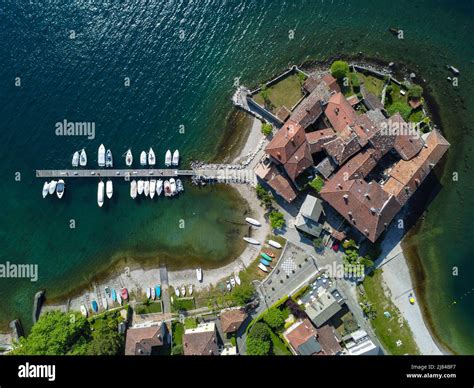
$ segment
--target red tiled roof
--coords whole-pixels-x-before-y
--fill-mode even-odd
[[[325,143],[323,147],[327,154],[331,156],[338,165],[342,164],[353,155],[361,149],[358,139],[357,134],[353,134],[348,140],[344,140],[340,137],[338,137],[326,143]]]
[[[316,330],[309,320],[309,319],[305,318],[299,325],[294,328],[289,332],[285,334],[285,336],[292,347],[292,348],[296,350],[302,345],[306,342],[312,337],[317,337],[317,332]]]
[[[409,128],[408,124],[404,120],[398,112],[389,118],[388,123],[389,127],[393,131],[397,131],[398,134],[395,139],[394,147],[400,156],[405,160],[410,160],[419,153],[422,148],[424,143],[420,136],[416,133],[408,133]]]
[[[306,140],[304,129],[298,124],[294,122],[290,118],[275,135],[271,142],[266,146],[265,151],[275,159],[282,164],[286,163],[289,159]]]
[[[296,198],[298,194],[288,179],[286,179],[283,175],[279,174],[273,174],[267,181],[268,185],[272,188],[282,197],[288,202],[290,203]]]
[[[128,328],[126,336],[125,355],[150,355],[153,347],[163,345],[163,339],[161,335],[161,325],[157,325],[153,326],[140,328]]]
[[[201,332],[185,333],[183,336],[183,350],[185,355],[219,355],[216,334],[215,329],[214,331],[205,331]]]
[[[284,167],[289,177],[294,181],[300,174],[313,165],[313,162],[309,146],[307,142],[304,142],[298,149],[290,158],[284,165]]]
[[[354,123],[357,116],[354,110],[350,104],[346,99],[342,93],[338,93],[331,96],[325,109],[325,113],[335,131],[338,132],[342,131],[345,127]]]
[[[329,325],[330,324],[326,324],[318,328],[318,340],[323,350],[326,355],[336,355],[337,353],[342,351],[342,348],[338,341],[336,337],[336,332],[333,326]]]
[[[234,309],[226,311],[220,315],[221,326],[224,333],[232,333],[236,332],[247,317],[247,314],[241,309]]]
[[[321,151],[324,144],[336,137],[336,134],[332,128],[327,128],[318,130],[305,134],[312,154],[316,153]]]
[[[329,88],[331,92],[335,92],[337,93],[341,92],[340,88],[337,82],[337,78],[336,80],[332,75],[328,73],[329,74],[324,75],[321,80],[326,83],[327,87]]]
[[[365,178],[372,170],[377,165],[378,161],[377,152],[373,148],[369,148],[357,154],[343,165],[339,171],[346,179],[358,179]]]

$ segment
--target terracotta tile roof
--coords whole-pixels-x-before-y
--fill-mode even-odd
[[[359,137],[361,146],[365,146],[370,138],[381,129],[368,117],[366,113],[365,113],[357,116],[354,127],[354,131],[356,132]]]
[[[304,142],[297,150],[289,159],[284,165],[284,167],[289,177],[294,181],[296,181],[296,179],[300,174],[313,165],[313,161],[308,143]]]
[[[282,122],[284,122],[290,117],[291,113],[290,108],[289,110],[286,106],[282,106],[278,108],[275,114],[278,119]]]
[[[384,107],[384,106],[381,101],[375,94],[368,92],[367,91],[363,85],[361,87],[361,94],[363,95],[364,101],[368,108],[372,110],[378,109],[383,111]]]
[[[267,184],[273,189],[275,190],[277,194],[284,198],[287,202],[291,203],[297,196],[298,194],[290,182],[287,178],[280,174],[274,174],[267,180]]]
[[[307,93],[312,93],[321,83],[325,84],[323,86],[329,90],[329,92],[335,92],[337,93],[341,91],[336,79],[329,73],[319,78],[313,76],[309,76],[304,83],[303,88]]]
[[[236,332],[247,317],[247,314],[241,309],[232,309],[220,314],[220,318],[222,330],[225,333],[232,333]]]
[[[335,138],[335,139],[325,143],[323,147],[327,154],[332,157],[335,162],[339,165],[343,164],[344,162],[361,149],[361,147],[358,141],[358,138],[356,134],[352,134],[352,137],[345,141],[340,137]]]
[[[373,148],[369,148],[357,154],[342,166],[338,173],[342,174],[347,179],[358,179],[365,178],[370,172],[376,166],[378,162],[377,152]]]
[[[342,131],[347,125],[352,125],[355,121],[357,116],[353,108],[350,104],[346,99],[342,93],[338,93],[331,96],[325,109],[325,113],[333,128],[338,132]]]
[[[212,322],[203,327],[198,326],[196,329],[190,329],[186,330],[183,336],[183,349],[185,355],[218,355],[217,335],[215,329],[215,324]]]
[[[303,89],[308,93],[310,93],[319,85],[320,81],[320,79],[310,75],[305,81],[303,85]]]
[[[328,324],[326,324],[318,328],[318,340],[323,350],[325,355],[335,355],[343,350],[337,339],[336,334],[334,327]]]
[[[289,119],[275,135],[271,142],[266,146],[265,151],[274,158],[274,159],[283,164],[287,162],[288,160],[306,140],[304,129],[298,124]]]
[[[332,128],[326,128],[324,129],[317,130],[313,132],[306,133],[306,137],[312,154],[322,151],[323,145],[336,137],[336,134]]]
[[[395,164],[390,173],[390,177],[384,185],[384,190],[396,196],[398,201],[404,205],[409,198],[413,194],[433,168],[439,161],[450,146],[446,139],[436,130],[432,130],[426,137],[425,144],[417,156],[412,159],[407,161],[401,160]]]
[[[337,165],[333,160],[332,158],[328,157],[326,157],[314,168],[327,180],[337,167]]]
[[[302,321],[298,322],[294,324],[286,331],[284,335],[290,344],[293,349],[297,352],[299,347],[304,344],[313,337],[313,338],[317,338],[317,332],[316,330],[309,320],[306,318]]]
[[[321,197],[325,200],[349,222],[371,241],[375,242],[382,232],[386,229],[393,218],[402,206],[396,201],[395,197],[384,191],[381,185],[375,182],[369,183],[362,179],[346,180],[339,170],[326,184],[320,192]]]
[[[395,139],[394,147],[400,156],[405,160],[410,160],[419,153],[422,148],[424,143],[423,141],[416,131],[409,132],[409,126],[401,116],[398,112],[389,118],[388,123],[389,127],[398,134]]]
[[[324,75],[321,80],[326,83],[327,86],[331,92],[335,92],[337,93],[341,92],[341,91],[336,79],[330,74],[329,73],[325,75]]]
[[[301,125],[305,129],[309,126],[313,124],[321,115],[323,111],[322,107],[321,102],[324,99],[325,93],[329,93],[323,84],[323,86],[319,85],[314,91],[303,100],[300,103],[294,110],[289,119]]]
[[[154,325],[154,326],[139,328],[129,328],[126,335],[125,355],[150,355],[153,347],[158,347],[163,345],[165,341],[163,337],[167,332],[163,333],[162,325]]]

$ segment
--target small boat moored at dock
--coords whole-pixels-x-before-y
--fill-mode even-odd
[[[103,144],[101,144],[98,150],[98,163],[99,167],[104,167],[106,162],[105,161],[105,148]]]
[[[133,161],[133,156],[131,150],[132,149],[128,149],[125,156],[125,161],[127,166],[130,167],[132,165]]]
[[[172,157],[170,149],[169,151],[168,149],[165,155],[165,166],[169,167],[170,165],[171,167],[172,161]]]
[[[182,183],[181,179],[176,179],[176,185],[178,194],[179,192],[183,192],[184,191],[184,187]]]
[[[49,191],[49,183],[46,181],[43,186],[42,193],[42,197],[44,198],[48,195]]]
[[[87,155],[85,149],[82,149],[80,155],[79,162],[80,166],[82,166],[83,167],[87,165]]]
[[[63,197],[65,189],[65,185],[64,180],[60,179],[57,184],[56,187],[56,193],[58,198],[60,199]]]
[[[255,245],[260,245],[260,242],[258,240],[248,237],[243,237],[244,241],[246,241],[248,243]]]
[[[111,199],[113,195],[113,184],[112,180],[108,179],[106,183],[106,192],[107,198]]]
[[[161,195],[163,188],[163,179],[162,181],[161,179],[157,181],[156,190],[156,195],[159,196]]]
[[[150,147],[148,154],[148,163],[150,166],[154,166],[156,163],[155,153],[154,152],[152,148]]]
[[[144,181],[140,179],[139,181],[138,179],[137,189],[138,195],[142,195],[143,194],[144,186]]]
[[[102,207],[104,202],[104,185],[103,181],[100,181],[98,184],[97,198],[97,202],[99,207]]]
[[[140,155],[140,165],[142,166],[146,166],[147,162],[147,153],[144,151],[142,151]]]
[[[173,154],[172,163],[172,165],[177,166],[179,165],[179,151],[177,150],[175,150]]]
[[[147,196],[149,195],[150,189],[150,183],[147,179],[144,183],[144,195]]]
[[[56,189],[57,182],[56,180],[52,180],[49,184],[49,189],[48,187],[49,193],[50,195],[54,194],[54,193]]]
[[[156,191],[156,179],[151,179],[150,182],[150,198],[153,199],[155,195]]]
[[[75,152],[74,153],[72,159],[72,167],[78,167],[79,163],[79,152],[77,151]]]
[[[261,223],[258,221],[252,218],[248,217],[244,219],[246,220],[245,221],[250,224],[254,226],[261,226]]]
[[[131,182],[130,189],[130,195],[132,199],[135,199],[137,196],[137,184],[136,180],[132,180]]]
[[[170,178],[169,183],[170,187],[171,195],[175,195],[177,192],[175,179],[174,178]]]
[[[106,153],[106,159],[105,163],[106,167],[111,168],[113,167],[113,160],[112,153],[110,149],[108,149]]]
[[[172,194],[170,186],[170,182],[167,180],[165,180],[164,183],[164,194],[165,196],[170,197]]]

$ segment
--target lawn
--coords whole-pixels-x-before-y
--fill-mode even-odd
[[[179,298],[173,297],[173,301],[171,305],[171,308],[172,312],[185,311],[187,311],[195,309],[195,305],[194,298]]]
[[[301,88],[301,81],[297,73],[294,73],[273,85],[267,89],[268,97],[270,104],[269,108],[274,114],[280,106],[285,106],[290,110],[303,96]],[[265,102],[260,92],[253,97],[259,105],[264,106]]]
[[[288,348],[284,341],[275,333],[271,330],[270,329],[271,341],[272,341],[271,354],[276,355],[292,355],[291,351]]]
[[[381,97],[383,88],[385,81],[375,77],[374,76],[366,75],[360,72],[357,73],[357,74],[362,86],[363,85],[367,91],[368,92],[373,94],[380,98]]]
[[[182,345],[182,341],[184,333],[184,325],[178,322],[174,322],[172,326],[173,333],[172,338],[173,336],[173,347]]]
[[[363,283],[366,299],[372,305],[372,309],[375,313],[375,317],[370,321],[379,341],[383,344],[384,348],[391,354],[397,355],[412,354],[419,354],[419,350],[415,342],[410,328],[398,309],[393,303],[390,298],[385,295],[383,284],[382,270],[373,271],[373,274],[366,277]],[[399,346],[396,345],[397,340],[401,340],[403,345]],[[383,312],[387,312],[392,316],[387,318]]]
[[[140,314],[161,313],[162,309],[161,302],[152,302],[154,303],[144,304],[137,304],[135,308],[135,314]]]

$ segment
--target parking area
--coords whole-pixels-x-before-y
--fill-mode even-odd
[[[259,287],[259,291],[267,307],[272,305],[285,296],[293,293],[317,274],[318,270],[316,263],[315,258],[306,251],[300,248],[294,244],[288,241],[282,254],[272,271],[266,279]]]

